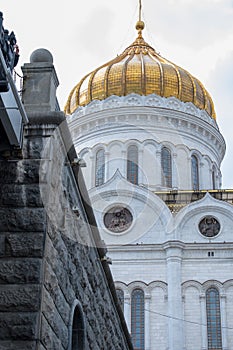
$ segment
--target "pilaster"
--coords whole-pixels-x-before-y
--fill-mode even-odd
[[[152,348],[150,346],[151,339],[150,334],[150,304],[151,296],[147,294],[145,296],[145,350],[152,350]]]
[[[200,295],[200,299],[201,315],[201,322],[202,326],[201,328],[202,338],[201,336],[202,342],[202,350],[207,350],[208,345],[207,334],[207,325],[206,308],[206,297],[204,293]]]
[[[181,279],[182,256],[182,252],[184,245],[180,242],[174,241],[172,242],[168,242],[163,246],[166,251],[167,269],[168,296],[168,313],[169,317],[168,321],[169,335],[169,350],[179,350],[183,348],[183,323],[182,321],[183,317],[182,302]]]

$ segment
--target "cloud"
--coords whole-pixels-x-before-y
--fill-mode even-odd
[[[233,59],[233,51],[229,52],[225,58],[218,61],[214,69],[210,72],[208,81],[208,85],[211,89],[214,100],[215,100],[216,110],[218,114],[219,122],[223,119],[222,114],[224,115],[224,124],[232,124],[233,116],[233,63],[232,65]],[[227,128],[227,132],[232,134],[232,131]]]
[[[232,133],[233,111],[233,50],[224,57],[218,61],[214,69],[210,73],[208,81],[208,85],[211,89],[214,102],[217,114],[217,121],[221,131],[226,140],[227,151],[222,165],[223,179],[223,186],[226,188],[233,188],[233,180],[232,176],[233,170],[233,164],[232,160],[233,156],[233,140]]]
[[[148,24],[150,27],[152,32],[157,34],[172,42],[176,42],[180,45],[184,44],[189,47],[201,48],[220,40],[229,33],[233,31],[233,9],[232,2],[228,0],[215,1],[211,0],[202,0],[200,6],[197,6],[197,2],[192,0],[162,0],[156,7],[153,0],[147,2],[147,10]]]
[[[108,52],[111,41],[111,31],[110,29],[115,18],[114,11],[106,7],[99,6],[92,9],[91,13],[84,15],[82,25],[78,27],[77,36],[77,41],[82,48],[88,53],[91,53],[92,56],[98,56],[102,57],[106,51]]]

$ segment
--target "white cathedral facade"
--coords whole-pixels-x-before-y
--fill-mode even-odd
[[[65,108],[74,142],[79,155],[87,165],[83,172],[101,235],[108,247],[108,254],[112,261],[111,268],[128,327],[136,350],[233,350],[233,191],[222,190],[220,166],[225,153],[225,141],[218,128],[213,101],[201,82],[185,70],[159,55],[142,37],[143,21],[137,24],[138,38],[123,53],[84,77],[71,92]]]

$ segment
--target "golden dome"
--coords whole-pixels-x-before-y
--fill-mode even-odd
[[[184,102],[191,102],[198,108],[206,111],[212,118],[216,119],[213,102],[209,94],[199,80],[193,77],[190,73],[164,58],[159,55],[150,45],[145,42],[140,32],[144,27],[144,22],[137,22],[138,36],[136,40],[118,56],[85,76],[73,89],[68,98],[65,108],[65,113],[70,114],[74,112],[79,106],[84,106],[94,100],[103,100],[112,95],[123,96],[133,93],[141,95],[157,94],[162,97],[169,97],[173,96]]]

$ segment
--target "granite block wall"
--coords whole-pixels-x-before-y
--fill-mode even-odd
[[[76,155],[63,113],[53,109],[55,97],[48,97],[48,103],[44,104],[46,85],[57,84],[56,74],[49,55],[43,55],[43,48],[39,63],[35,60],[24,66],[24,87],[23,99],[30,124],[25,126],[24,132],[23,149],[19,153],[0,159],[0,349],[9,350],[73,350],[78,349],[103,350],[132,349],[131,341],[121,309],[118,303],[112,278],[106,259],[106,248],[99,235],[79,165],[75,161]],[[77,307],[83,323],[74,323],[74,317]],[[35,87],[37,93],[31,94],[31,84]],[[41,80],[44,70],[47,72],[41,86]],[[51,94],[55,94],[56,86],[49,90]],[[79,330],[75,329],[78,324]]]

